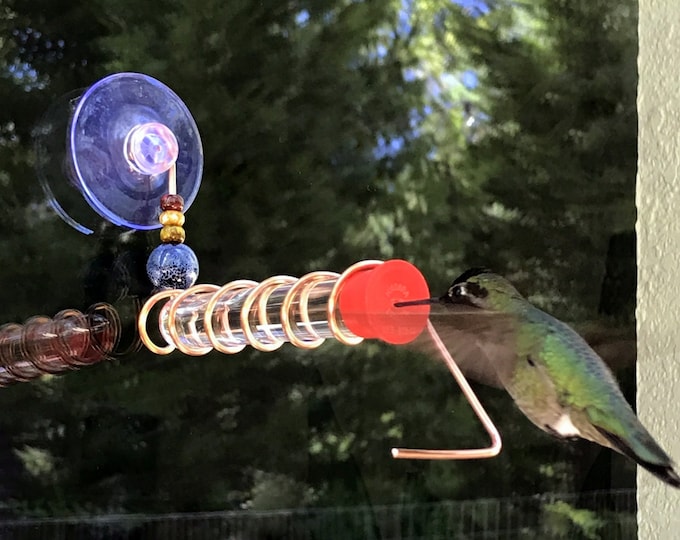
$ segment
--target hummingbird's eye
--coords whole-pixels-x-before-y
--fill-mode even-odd
[[[460,298],[468,294],[465,286],[460,284],[457,284],[449,289],[449,296],[453,298],[456,297]]]

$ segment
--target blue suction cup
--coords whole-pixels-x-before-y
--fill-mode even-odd
[[[183,197],[185,211],[192,204],[200,186],[203,164],[202,146],[197,126],[186,106],[176,94],[162,83],[146,75],[134,73],[118,73],[100,80],[80,95],[74,93],[66,96],[49,110],[35,129],[35,143],[38,177],[51,205],[66,222],[85,234],[91,234],[102,218],[116,225],[141,230],[159,229],[160,198],[167,193],[172,182],[176,182],[176,192]],[[172,177],[170,169],[174,162],[177,174]]]

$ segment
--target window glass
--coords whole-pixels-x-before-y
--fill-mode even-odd
[[[92,151],[81,159],[94,169],[76,171],[68,157],[67,127],[86,89],[114,72],[144,73],[168,86],[188,108],[202,139],[203,179],[182,225],[201,266],[197,283],[216,285],[324,270],[341,273],[358,261],[404,259],[423,274],[432,296],[445,296],[454,279],[470,268],[485,267],[508,279],[530,303],[574,327],[613,371],[629,404],[635,399],[635,223],[637,2],[622,2],[342,0],[272,2],[207,0],[151,3],[73,0],[65,4],[43,1],[17,2],[1,11],[0,197],[4,227],[0,257],[0,323],[0,358],[7,387],[0,390],[0,459],[3,526],[12,537],[89,538],[503,538],[635,538],[635,461],[599,444],[555,438],[529,421],[517,404],[556,384],[559,393],[529,412],[544,428],[543,414],[589,394],[572,419],[593,403],[611,402],[605,374],[589,368],[578,346],[564,348],[552,319],[526,320],[526,313],[499,300],[491,323],[479,330],[473,317],[449,316],[445,305],[432,305],[433,321],[501,434],[504,448],[497,457],[479,460],[436,461],[392,459],[391,448],[458,449],[487,447],[490,439],[440,357],[430,346],[389,344],[373,339],[347,346],[332,338],[311,351],[287,343],[272,353],[248,347],[236,354],[157,355],[140,344],[136,322],[141,306],[154,290],[145,270],[150,252],[160,244],[158,229],[133,231],[100,217],[76,175],[99,184],[98,198],[110,202],[120,171],[102,166],[95,151],[120,134],[81,132]],[[121,92],[92,114],[99,126],[123,111],[130,97]],[[486,359],[468,352],[478,341],[503,344]],[[153,211],[144,195],[133,195],[122,210]],[[54,211],[54,203],[93,233],[74,229]],[[155,343],[163,343],[154,309],[147,323]],[[484,365],[502,379],[501,388],[489,387]],[[177,137],[180,157],[189,152],[184,132]],[[515,385],[517,362],[531,374]],[[178,167],[180,184],[197,169]],[[170,107],[162,98],[148,107]],[[88,340],[72,329],[87,328]]]

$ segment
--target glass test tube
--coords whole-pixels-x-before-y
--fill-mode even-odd
[[[322,278],[302,283],[298,279],[282,276],[260,283],[251,282],[241,288],[228,289],[224,292],[196,292],[183,299],[173,308],[173,302],[167,302],[160,312],[160,331],[169,343],[176,343],[183,352],[191,354],[203,349],[207,352],[213,348],[226,352],[236,352],[248,344],[263,350],[273,350],[285,342],[295,340],[313,346],[325,338],[337,337],[329,321],[328,306],[331,295],[338,278],[326,275]],[[349,339],[359,339],[343,323],[336,305],[335,312],[338,329]],[[282,309],[287,302],[287,311]],[[243,315],[244,308],[248,313]]]

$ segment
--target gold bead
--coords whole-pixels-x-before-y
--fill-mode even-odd
[[[173,210],[166,210],[161,213],[159,218],[160,223],[164,226],[182,226],[185,222],[185,217],[183,213],[179,211]]]
[[[160,232],[160,236],[161,242],[166,243],[183,243],[185,239],[185,230],[180,226],[164,226]]]

